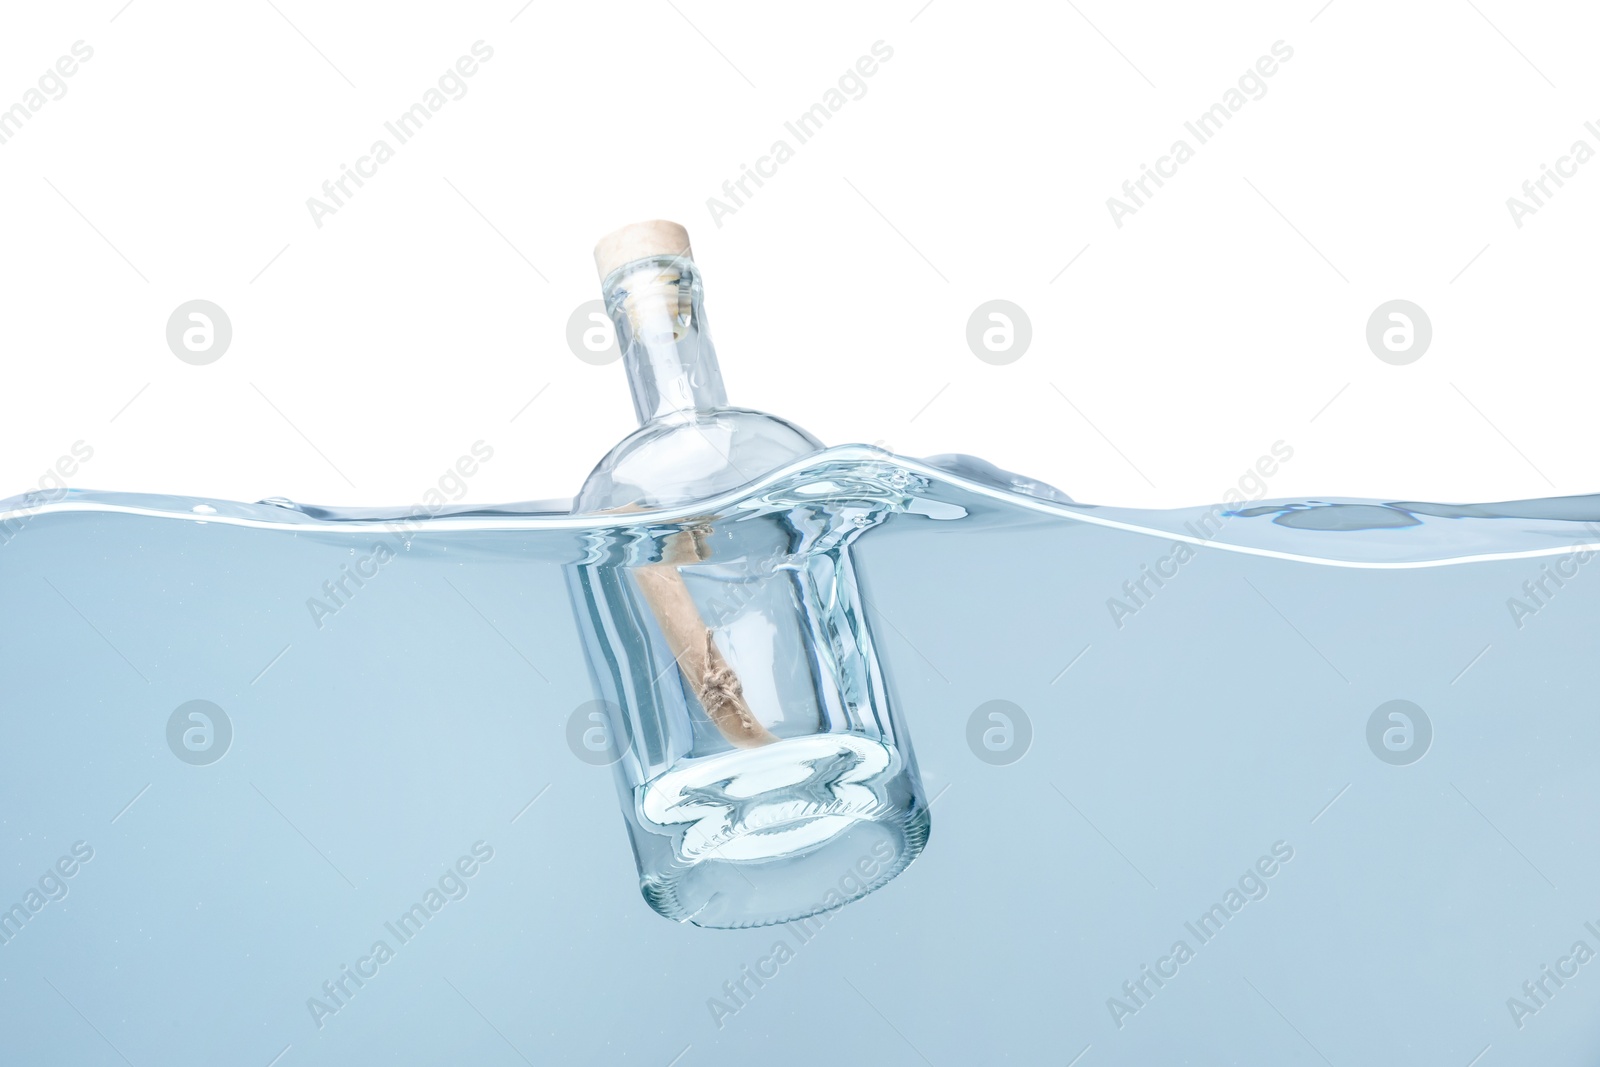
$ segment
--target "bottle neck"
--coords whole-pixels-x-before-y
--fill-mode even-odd
[[[692,261],[683,257],[662,256],[630,262],[612,272],[603,283],[605,306],[614,324],[640,424],[670,415],[725,407],[727,401],[713,345],[705,323],[701,278]]]

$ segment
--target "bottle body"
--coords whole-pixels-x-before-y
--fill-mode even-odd
[[[842,509],[831,503],[724,517],[705,524],[634,525],[590,535],[586,559],[569,572],[596,688],[610,719],[619,790],[647,902],[666,917],[712,927],[746,927],[798,919],[840,906],[888,881],[916,856],[928,836],[927,810],[909,743],[897,721],[866,617],[849,543],[877,521],[866,507]],[[653,568],[675,569],[695,610],[714,664],[689,642],[675,642],[647,590]],[[706,666],[733,672],[750,721],[716,711],[716,686],[705,684]],[[688,563],[670,562],[685,541],[698,543],[704,558]]]
[[[585,557],[568,575],[596,690],[609,714],[618,786],[647,901],[664,916],[705,926],[746,927],[803,918],[841,905],[887,882],[917,855],[928,835],[927,807],[909,745],[895,714],[869,629],[850,543],[881,520],[890,507],[869,493],[846,497],[766,496],[726,514],[661,524],[635,520],[590,534]],[[607,294],[642,425],[602,460],[578,496],[577,511],[630,515],[699,501],[755,480],[822,447],[812,436],[774,416],[727,406],[704,324],[698,275],[680,256],[628,264],[607,280]]]

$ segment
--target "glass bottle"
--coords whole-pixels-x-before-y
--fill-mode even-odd
[[[601,460],[576,497],[575,512],[614,514],[625,521],[590,534],[585,559],[568,572],[593,679],[608,717],[618,786],[645,897],[661,915],[707,927],[748,927],[805,918],[854,900],[892,879],[921,851],[929,829],[927,805],[903,725],[897,722],[868,627],[849,544],[888,512],[866,492],[848,496],[772,494],[721,514],[681,518],[687,506],[747,484],[822,448],[812,435],[772,415],[728,406],[704,314],[702,286],[682,226],[653,221],[625,228],[602,240],[595,250],[608,314],[615,326],[640,426]],[[650,522],[647,512],[674,508],[675,521]]]

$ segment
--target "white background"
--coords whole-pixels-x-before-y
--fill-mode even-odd
[[[621,367],[581,363],[566,346],[568,316],[598,292],[589,251],[599,235],[639,218],[677,218],[690,228],[732,402],[784,414],[831,444],[874,440],[909,456],[963,450],[1053,482],[1082,501],[1169,507],[1218,499],[1278,439],[1294,447],[1269,492],[1465,501],[1594,491],[1594,341],[1591,320],[1600,159],[1587,165],[1518,229],[1505,201],[1564,153],[1600,115],[1596,12],[1578,3],[1308,1],[1219,5],[1074,3],[714,4],[707,1],[427,5],[100,0],[74,5],[8,4],[0,18],[0,108],[16,103],[80,39],[95,54],[1,149],[3,339],[0,496],[27,490],[79,439],[95,454],[71,480],[77,487],[251,500],[275,494],[323,504],[409,504],[480,438],[496,449],[463,498],[485,502],[567,496],[633,420]],[[1137,214],[1114,225],[1105,200],[1156,158],[1281,39],[1294,56]],[[320,229],[305,203],[350,164],[480,39],[494,57]],[[1364,341],[1372,309],[1396,297],[1422,305],[1435,330],[1430,350],[1406,367],[1380,362]],[[232,347],[207,367],[181,363],[165,344],[171,311],[194,297],[216,301],[232,319]],[[993,297],[1025,307],[1034,336],[1021,360],[997,367],[976,359],[964,339],[969,314]],[[806,145],[784,130],[881,39],[894,54]],[[783,136],[796,156],[718,227],[705,202]]]

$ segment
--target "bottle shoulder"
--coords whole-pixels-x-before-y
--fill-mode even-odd
[[[805,430],[779,417],[746,408],[721,407],[713,409],[679,412],[648,421],[621,441],[596,465],[574,502],[576,512],[594,512],[626,507],[649,509],[675,505],[717,494],[758,479],[770,471],[822,449],[821,442]]]

